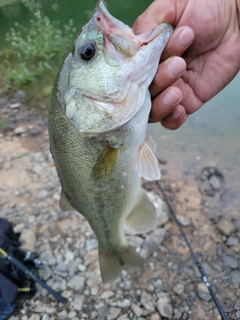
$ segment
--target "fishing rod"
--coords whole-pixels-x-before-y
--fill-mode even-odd
[[[22,263],[17,259],[11,255],[10,255],[6,252],[0,247],[0,257],[1,255],[5,258],[13,265],[23,272],[24,274],[33,280],[38,283],[50,293],[59,301],[63,303],[67,302],[65,301],[67,300],[50,287],[43,281],[39,278],[29,269]],[[20,287],[20,290],[18,291],[23,291]],[[23,288],[25,289],[24,291],[26,291],[27,288]]]
[[[156,181],[156,183],[163,196],[166,203],[174,221],[175,221],[179,229],[181,234],[184,239],[192,257],[194,261],[197,266],[200,273],[204,282],[207,287],[212,298],[223,320],[228,320],[228,318],[225,313],[221,305],[218,300],[216,295],[208,279],[207,278],[203,268],[201,264],[198,260],[196,255],[193,250],[181,225],[176,216],[175,212],[170,204],[168,199],[159,182],[160,181]]]

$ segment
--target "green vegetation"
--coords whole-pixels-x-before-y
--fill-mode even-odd
[[[6,39],[9,44],[8,48],[6,48],[0,51],[0,60],[2,61],[0,65],[0,93],[11,92],[21,89],[27,84],[30,84],[52,73],[53,67],[58,64],[71,45],[75,36],[76,30],[73,26],[73,21],[69,21],[68,25],[64,25],[63,31],[60,29],[59,22],[50,20],[43,12],[39,1],[27,0],[22,0],[21,2],[31,13],[31,18],[27,27],[16,23],[6,35]],[[13,6],[3,6],[5,0],[0,0],[0,5],[2,11]],[[16,1],[18,6],[19,1]]]

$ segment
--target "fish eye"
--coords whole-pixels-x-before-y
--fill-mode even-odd
[[[94,56],[96,51],[95,45],[92,43],[88,43],[84,45],[78,50],[79,57],[80,56],[83,60],[87,61],[91,60]]]

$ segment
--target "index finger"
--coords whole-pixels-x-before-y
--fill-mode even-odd
[[[134,23],[133,28],[134,33],[136,34],[140,34],[150,30],[154,28],[158,25],[165,22],[172,24],[174,23],[176,14],[176,9],[174,4],[174,0],[158,0],[160,1],[155,1],[138,17]]]

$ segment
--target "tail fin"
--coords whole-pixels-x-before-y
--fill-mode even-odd
[[[121,271],[121,267],[124,265],[133,267],[138,268],[142,268],[143,266],[143,261],[141,257],[137,254],[134,248],[130,247],[126,247],[121,250],[117,253],[111,254],[113,253],[108,253],[104,252],[101,250],[99,250],[99,259],[101,275],[103,283],[106,283],[111,282],[117,279],[120,275]]]

